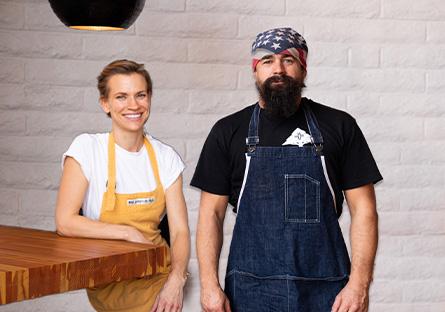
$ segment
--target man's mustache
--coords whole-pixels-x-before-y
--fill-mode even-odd
[[[265,81],[271,83],[276,82],[280,82],[289,81],[289,79],[293,79],[292,78],[286,75],[277,75],[270,77]]]

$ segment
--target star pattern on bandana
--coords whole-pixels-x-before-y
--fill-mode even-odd
[[[272,48],[276,50],[277,49],[281,47],[279,43],[273,43],[272,46]]]
[[[286,28],[271,29],[262,33],[257,36],[255,41],[252,45],[252,53],[257,49],[262,49],[272,51],[276,53],[287,49],[291,47],[296,48],[300,48],[307,51],[307,47],[306,42],[300,34],[294,30],[286,27]]]

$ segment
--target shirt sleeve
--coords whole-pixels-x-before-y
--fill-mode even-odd
[[[224,135],[224,127],[218,122],[211,130],[204,144],[192,179],[190,184],[206,192],[219,195],[230,195],[231,189],[231,167],[229,158],[229,147]]]
[[[160,166],[159,174],[161,181],[165,191],[174,183],[185,168],[185,165],[178,153],[171,147],[165,144],[159,145],[160,155],[160,159],[157,160]]]
[[[88,134],[81,134],[75,138],[70,146],[67,151],[63,154],[62,158],[62,162],[61,164],[63,169],[64,164],[66,157],[71,157],[77,161],[80,165],[82,171],[89,183],[91,179],[92,169],[92,140]]]
[[[345,136],[345,146],[342,157],[342,177],[341,181],[342,189],[344,190],[356,188],[371,183],[376,183],[383,179],[380,173],[369,147],[361,130],[353,118],[349,128],[349,134]]]

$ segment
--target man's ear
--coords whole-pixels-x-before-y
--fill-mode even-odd
[[[305,79],[307,75],[307,69],[300,63],[302,62],[297,63],[299,64],[300,68],[303,72],[303,79]]]
[[[252,73],[253,80],[256,81],[257,81],[257,73],[256,68],[255,68]]]
[[[103,111],[108,114],[110,113],[110,109],[108,100],[104,97],[101,97],[99,100],[99,102]]]

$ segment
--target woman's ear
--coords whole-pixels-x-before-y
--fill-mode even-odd
[[[103,97],[102,96],[99,100],[102,110],[106,113],[109,114],[110,112],[109,102],[108,102],[107,98]]]

